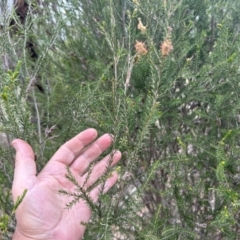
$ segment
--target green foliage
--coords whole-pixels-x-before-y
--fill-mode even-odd
[[[239,222],[240,201],[239,196],[240,171],[239,148],[240,98],[239,85],[239,47],[240,5],[237,1],[211,0],[202,1],[188,0],[176,1],[106,0],[57,1],[59,2],[44,1],[44,5],[31,1],[34,11],[31,11],[24,25],[17,21],[17,33],[7,24],[2,27],[0,35],[0,131],[6,134],[6,142],[0,146],[0,198],[0,230],[6,233],[6,225],[10,223],[12,206],[9,196],[13,173],[13,153],[9,145],[11,139],[18,137],[25,139],[33,146],[37,159],[38,171],[42,168],[59,146],[78,132],[88,127],[95,127],[100,134],[107,132],[114,134],[115,138],[112,149],[122,150],[121,171],[118,183],[108,195],[102,195],[98,203],[94,204],[84,189],[76,181],[69,170],[66,176],[76,187],[76,192],[67,192],[59,189],[60,193],[71,197],[68,207],[81,200],[85,200],[93,211],[92,220],[89,224],[84,239],[235,239],[240,235]],[[25,45],[30,39],[39,57],[34,60]],[[145,50],[144,54],[136,49],[137,40]],[[167,43],[169,50],[166,55],[162,51],[162,46]],[[107,175],[89,189],[104,182]],[[140,18],[143,26],[138,28]],[[39,86],[44,90],[38,92]]]
[[[28,190],[26,189],[24,190],[22,195],[17,197],[17,199],[13,207],[12,214],[14,214],[16,210],[21,203],[25,196]]]
[[[1,216],[0,221],[0,228],[1,232],[6,233],[8,228],[9,220],[9,216],[6,214],[5,214]]]

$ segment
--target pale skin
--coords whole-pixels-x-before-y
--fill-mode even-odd
[[[66,210],[66,204],[70,202],[70,198],[58,193],[58,189],[64,189],[68,191],[74,191],[75,186],[65,177],[66,173],[66,166],[69,166],[70,171],[82,187],[88,173],[86,171],[90,163],[100,156],[112,143],[112,136],[108,134],[103,135],[96,140],[98,132],[94,129],[87,129],[76,136],[61,146],[39,174],[36,174],[36,165],[34,159],[34,153],[30,145],[20,139],[16,139],[12,142],[12,146],[16,149],[16,156],[14,178],[12,192],[14,203],[18,196],[22,195],[25,189],[27,189],[27,193],[18,207],[16,211],[16,215],[17,223],[14,235],[13,240],[70,240],[80,240],[84,234],[86,226],[79,223],[83,222],[87,223],[90,219],[91,215],[91,211],[85,202],[81,200],[69,210]],[[114,151],[114,153],[106,156],[96,163],[84,188],[86,189],[103,176],[109,163],[113,166],[120,160],[122,154],[118,151]],[[103,188],[105,193],[117,182],[117,172],[110,174],[105,182],[104,187],[100,185],[92,190],[89,195],[96,203]]]

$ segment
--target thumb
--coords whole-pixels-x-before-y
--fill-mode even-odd
[[[34,153],[30,145],[24,141],[20,139],[15,139],[11,144],[14,148],[16,151],[15,164],[14,177],[12,191],[13,198],[14,202],[16,200],[18,196],[22,195],[24,190],[29,189],[33,186],[36,181],[36,165],[34,159]]]

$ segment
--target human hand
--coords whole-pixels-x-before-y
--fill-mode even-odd
[[[110,134],[103,135],[95,141],[97,134],[96,129],[86,129],[60,147],[40,173],[36,176],[36,165],[34,159],[34,154],[31,146],[24,141],[19,139],[15,139],[12,144],[16,151],[16,156],[14,178],[12,192],[14,202],[16,202],[17,198],[22,195],[26,188],[27,192],[16,211],[17,224],[13,239],[18,240],[32,239],[37,240],[56,240],[74,240],[78,240],[82,238],[86,227],[80,222],[89,222],[91,215],[91,211],[85,202],[81,200],[69,210],[64,209],[71,200],[69,197],[59,194],[58,190],[63,189],[67,191],[74,192],[75,185],[65,177],[66,173],[66,166],[68,166],[71,172],[81,186],[86,180],[87,175],[86,171],[90,163],[99,156],[111,145],[112,141]],[[112,156],[108,155],[95,165],[87,181],[86,187],[90,186],[100,178],[105,172],[111,158],[111,166],[113,166],[121,159],[121,153],[116,150]],[[108,191],[117,181],[117,174],[115,171],[106,181],[104,185],[104,193]],[[88,192],[94,203],[98,199],[100,190],[103,186],[99,186]],[[91,145],[84,150],[90,143]]]

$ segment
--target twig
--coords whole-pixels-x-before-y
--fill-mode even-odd
[[[33,90],[32,93],[33,97],[34,105],[36,112],[37,119],[38,135],[40,147],[40,152],[41,156],[43,155],[42,148],[42,140],[41,127],[41,123],[40,116],[37,103],[35,94],[35,90]]]

